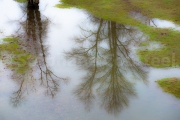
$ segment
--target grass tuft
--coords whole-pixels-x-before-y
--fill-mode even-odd
[[[172,94],[178,98],[180,98],[180,79],[178,78],[165,78],[163,79],[157,81],[157,82],[159,85],[164,91],[165,92]]]

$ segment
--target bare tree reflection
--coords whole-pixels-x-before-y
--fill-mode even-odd
[[[47,52],[48,46],[44,45],[44,40],[46,36],[47,29],[49,21],[46,17],[42,16],[38,8],[39,7],[29,7],[29,5],[28,4],[27,11],[27,18],[24,22],[20,22],[23,32],[20,30],[17,31],[22,33],[16,37],[20,38],[18,42],[19,48],[17,48],[34,57],[32,59],[31,61],[25,61],[27,66],[20,72],[17,72],[15,68],[15,70],[13,70],[12,77],[18,84],[19,88],[16,92],[13,93],[13,96],[11,96],[11,102],[14,106],[18,106],[24,100],[25,100],[26,96],[30,93],[37,90],[37,87],[41,87],[46,89],[44,94],[51,96],[53,99],[59,90],[59,81],[61,80],[65,82],[67,82],[68,78],[62,78],[54,74],[47,62]],[[21,56],[21,54],[15,55],[11,55],[15,57],[17,56]],[[13,63],[8,63],[11,64]]]
[[[101,107],[105,108],[108,113],[116,114],[120,112],[125,106],[128,106],[129,100],[130,97],[137,96],[134,87],[134,82],[130,79],[138,79],[146,82],[146,73],[135,60],[133,60],[129,50],[132,44],[138,43],[137,36],[137,30],[131,27],[126,26],[112,21],[107,21],[102,19],[96,18],[91,16],[90,18],[93,25],[95,26],[91,29],[84,29],[80,27],[83,32],[81,36],[75,39],[79,46],[77,48],[73,48],[71,52],[66,52],[66,57],[71,60],[74,59],[81,70],[85,70],[87,73],[83,78],[83,82],[75,89],[73,93],[85,104],[86,108],[90,109],[92,103],[95,98],[95,96],[99,96],[101,103]]]

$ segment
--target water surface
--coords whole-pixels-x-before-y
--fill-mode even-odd
[[[67,120],[120,120],[179,120],[180,100],[169,94],[163,92],[158,86],[155,81],[159,79],[170,77],[180,77],[180,68],[157,69],[148,67],[139,61],[136,52],[141,41],[146,40],[142,33],[136,28],[111,21],[107,21],[96,17],[90,14],[85,11],[73,8],[71,9],[58,9],[53,6],[59,2],[56,0],[49,1],[45,0],[40,3],[39,9],[27,9],[25,4],[20,4],[10,0],[0,0],[0,33],[1,45],[6,44],[1,40],[8,36],[20,38],[17,44],[22,48],[18,49],[19,55],[9,50],[1,51],[2,56],[4,56],[0,62],[0,119],[5,120],[17,119],[18,120],[60,120],[58,119]],[[26,67],[18,63],[23,62],[13,61],[18,56],[20,57],[27,54],[31,56],[30,61],[25,61]],[[17,73],[18,68],[23,68],[23,72]],[[13,12],[8,8],[4,6],[10,5]],[[13,65],[16,67],[8,67]]]

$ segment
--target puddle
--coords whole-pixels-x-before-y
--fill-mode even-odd
[[[155,18],[151,20],[155,23],[153,25],[151,22],[151,26],[157,27],[160,28],[170,28],[176,30],[180,30],[180,26],[177,25],[172,22],[168,21]]]
[[[114,22],[95,17],[84,11],[76,9],[60,9],[53,7],[59,2],[56,0],[49,1],[45,0],[40,3],[39,9],[28,9],[23,5],[10,0],[0,0],[0,7],[0,37],[1,40],[8,36],[21,38],[17,44],[20,48],[18,50],[31,55],[33,59],[29,61],[11,61],[15,57],[14,52],[6,50],[0,52],[8,59],[2,59],[0,63],[0,100],[2,104],[0,104],[0,119],[37,120],[41,119],[50,120],[101,120],[120,120],[153,120],[179,120],[180,101],[171,95],[163,92],[154,81],[166,77],[179,77],[179,69],[172,68],[168,69],[157,69],[145,67],[138,59],[135,53],[139,40],[143,40],[142,33],[135,28]],[[25,62],[27,70],[22,75],[16,72],[17,67],[13,69],[7,65],[20,65]],[[11,5],[13,12],[8,9],[5,5]],[[151,49],[158,46],[149,45]],[[152,20],[157,23],[156,19]]]
[[[180,26],[173,23],[173,22],[165,20],[163,20],[156,18],[150,18],[146,16],[141,14],[142,13],[136,12],[131,12],[130,15],[131,16],[137,20],[143,23],[144,24],[146,24],[154,27],[161,28],[168,28],[176,30],[180,31],[178,30],[180,30]]]

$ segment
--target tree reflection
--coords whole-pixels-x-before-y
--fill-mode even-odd
[[[53,99],[59,90],[59,81],[61,80],[67,82],[68,78],[62,78],[55,75],[48,64],[47,59],[47,52],[48,46],[44,45],[44,41],[46,36],[47,29],[49,21],[46,17],[42,16],[38,8],[39,7],[29,7],[29,4],[25,12],[27,13],[27,17],[25,21],[21,22],[20,21],[21,27],[22,29],[17,30],[19,31],[18,35],[12,37],[16,38],[20,38],[16,44],[18,49],[14,52],[8,51],[10,49],[6,49],[6,52],[11,53],[9,54],[9,58],[6,54],[4,57],[4,61],[7,66],[13,66],[12,73],[12,78],[15,80],[19,87],[17,91],[13,93],[13,96],[11,96],[11,102],[14,106],[18,106],[25,98],[30,92],[37,91],[37,87],[42,88],[40,87],[45,88],[45,94],[51,96]],[[24,54],[28,54],[31,58],[30,59],[32,60],[26,59],[18,59],[16,58],[21,58]],[[10,63],[8,58],[15,59],[15,57],[17,61],[23,61],[25,65],[21,65],[22,63],[23,62],[10,61]],[[14,41],[5,45],[7,45],[7,46],[14,42]],[[24,67],[20,67],[20,69],[19,66],[23,66]],[[17,71],[17,66],[19,69]]]
[[[39,0],[28,0],[28,7],[35,7],[33,8],[39,7]]]
[[[80,28],[82,31],[82,36],[74,38],[77,44],[78,42],[78,47],[71,50],[73,51],[66,52],[66,57],[71,60],[74,59],[81,70],[84,70],[88,73],[83,77],[83,81],[73,92],[85,105],[89,110],[92,103],[95,98],[95,96],[99,96],[101,103],[101,107],[105,108],[108,113],[116,114],[120,112],[125,106],[128,106],[130,97],[135,97],[136,93],[134,87],[134,83],[131,79],[137,79],[142,80],[146,83],[146,72],[138,64],[132,57],[130,54],[130,47],[139,41],[136,39],[140,37],[137,35],[137,31],[135,28],[116,23],[112,21],[108,21],[91,16],[90,18],[92,23],[94,27],[91,29],[83,29],[81,26]]]

